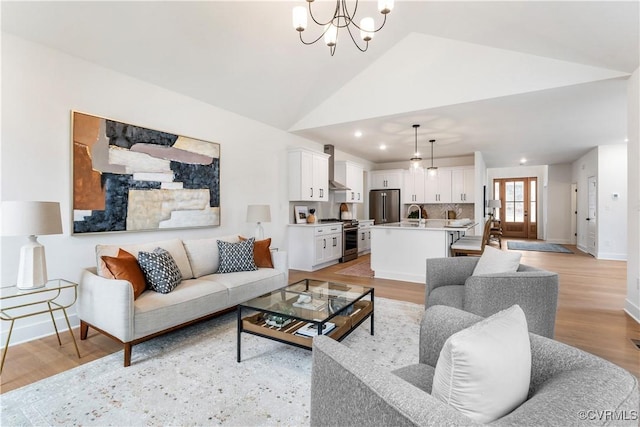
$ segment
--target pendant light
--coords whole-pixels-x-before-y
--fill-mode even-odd
[[[413,157],[410,160],[412,169],[416,169],[420,168],[421,164],[422,158],[419,157],[419,155],[417,147],[417,131],[420,126],[419,124],[416,124],[412,125],[415,130],[415,148]]]
[[[434,166],[433,161],[434,156],[433,153],[434,144],[436,140],[433,139],[429,141],[431,144],[431,166],[427,168],[427,171],[428,175],[433,176],[435,176],[437,173],[437,167]]]

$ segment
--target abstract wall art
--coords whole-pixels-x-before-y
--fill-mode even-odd
[[[73,234],[126,231],[139,231],[220,226],[220,144],[146,128],[100,117],[72,111],[73,171]]]

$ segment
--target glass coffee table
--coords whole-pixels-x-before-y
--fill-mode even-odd
[[[313,336],[317,336],[320,332],[334,339],[341,341],[366,320],[370,319],[370,334],[374,336],[374,289],[356,285],[309,279],[305,279],[298,282],[237,305],[237,361],[241,362],[241,334],[244,332],[306,349],[311,349]],[[248,312],[252,313],[243,317]]]

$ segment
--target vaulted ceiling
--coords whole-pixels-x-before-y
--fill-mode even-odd
[[[574,2],[398,1],[383,30],[377,33],[366,53],[359,52],[344,34],[339,35],[337,51],[333,58],[324,44],[303,46],[291,24],[291,8],[306,1],[292,1],[126,2],[2,2],[2,30],[287,131],[321,143],[332,143],[339,149],[374,162],[406,161],[413,153],[414,138],[413,123],[420,124],[418,144],[423,158],[429,158],[428,139],[436,139],[435,158],[462,156],[481,151],[489,167],[516,165],[523,156],[532,164],[568,163],[598,145],[624,143],[626,136],[627,76],[639,67],[639,1]],[[372,15],[379,22],[375,2],[360,2],[358,16]],[[326,16],[335,3],[316,0],[317,15]],[[353,135],[357,129],[364,134],[359,139]]]

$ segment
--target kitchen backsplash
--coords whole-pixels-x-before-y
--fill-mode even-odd
[[[447,211],[451,210],[456,213],[456,218],[465,218],[474,219],[474,204],[420,204],[426,210],[428,218],[433,219],[442,219],[447,218]],[[403,219],[407,217],[407,211],[408,205],[404,205]]]

